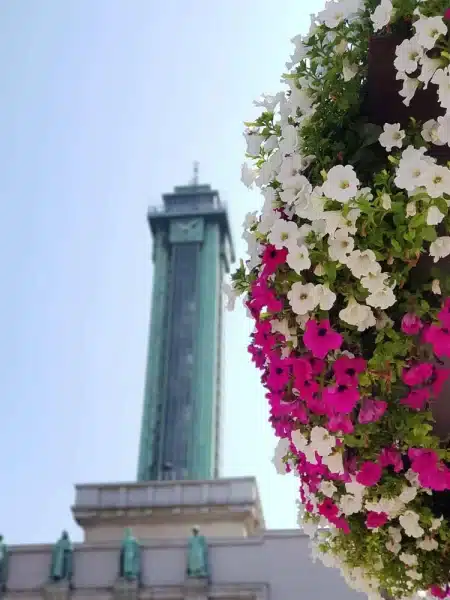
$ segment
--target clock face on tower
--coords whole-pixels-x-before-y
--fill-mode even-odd
[[[201,242],[203,239],[203,232],[204,224],[202,218],[195,218],[187,219],[185,218],[172,221],[170,225],[170,243],[195,242]]]

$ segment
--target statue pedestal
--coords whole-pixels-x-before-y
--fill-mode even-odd
[[[116,582],[113,592],[114,600],[138,600],[139,596],[139,584],[137,580],[131,581],[127,580],[123,578],[119,578]]]
[[[62,581],[50,581],[43,586],[42,591],[42,595],[45,600],[68,600],[69,598],[71,589],[70,584],[66,579]]]
[[[209,582],[207,578],[199,578],[189,577],[185,579],[184,590],[184,598],[187,600],[208,600]]]

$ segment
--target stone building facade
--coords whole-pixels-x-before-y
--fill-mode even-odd
[[[183,600],[238,600],[357,600],[357,594],[349,590],[337,572],[311,561],[307,535],[297,530],[269,530],[265,528],[256,482],[252,477],[194,482],[184,481],[76,486],[76,499],[72,510],[75,519],[84,531],[84,542],[74,545],[74,573],[70,590],[68,583],[49,583],[49,574],[52,545],[17,546],[9,548],[9,572],[5,600]],[[186,576],[187,541],[193,525],[198,525],[209,542],[210,581],[191,579]],[[140,584],[123,582],[118,578],[120,549],[124,528],[130,526],[139,540],[142,554],[142,572]]]

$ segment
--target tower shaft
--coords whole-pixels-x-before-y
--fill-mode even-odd
[[[221,287],[223,276],[234,257],[226,209],[220,202],[218,194],[208,186],[195,184],[175,188],[174,193],[163,196],[164,209],[149,211],[148,219],[153,237],[153,280],[152,303],[138,469],[138,480],[185,479],[210,479],[219,476],[222,369],[222,312]]]

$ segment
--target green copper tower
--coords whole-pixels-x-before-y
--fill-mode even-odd
[[[138,481],[157,480],[195,480],[216,478],[219,474],[219,441],[221,421],[222,349],[222,318],[223,304],[221,290],[223,277],[235,259],[227,212],[217,193],[208,185],[198,185],[196,170],[193,182],[190,186],[175,187],[174,192],[163,196],[163,208],[149,209],[148,220],[153,240],[153,284],[147,364],[137,477]]]

